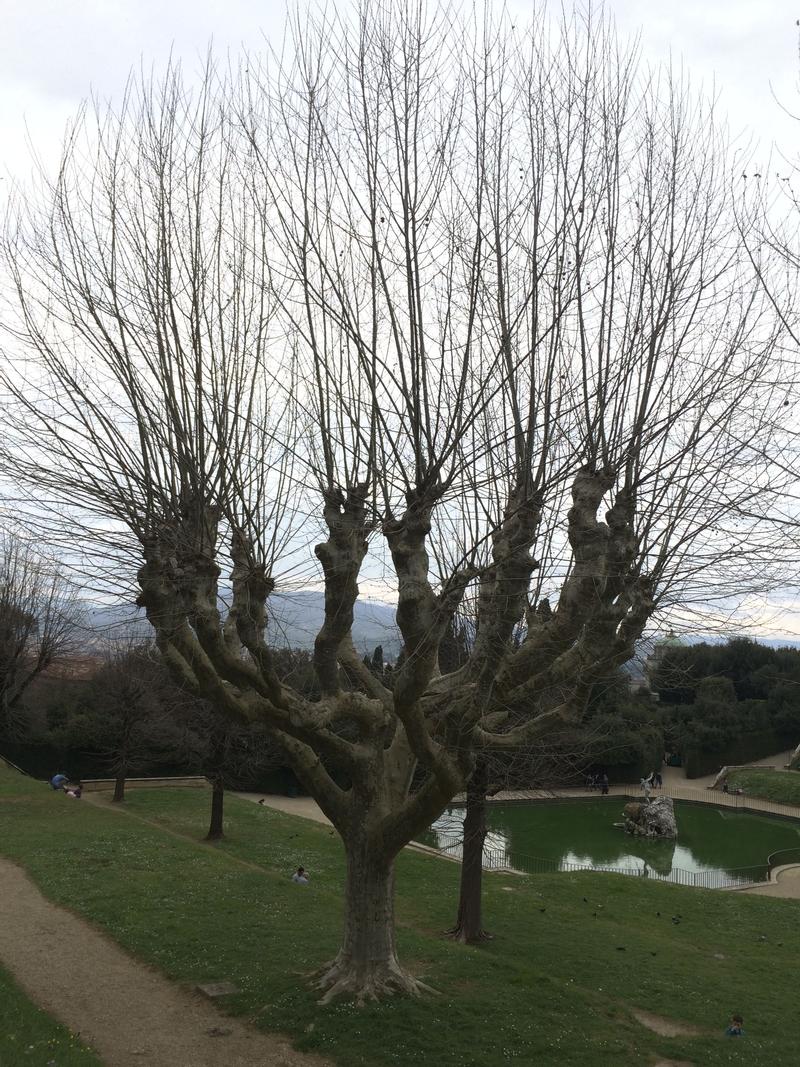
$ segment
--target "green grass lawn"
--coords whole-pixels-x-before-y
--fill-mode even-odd
[[[778,803],[794,805],[800,807],[800,771],[790,771],[766,769],[744,769],[732,771],[728,776],[729,787],[741,788],[746,795],[763,798]]]
[[[718,891],[703,891],[591,873],[522,877],[497,874],[486,877],[486,922],[497,937],[480,948],[457,946],[440,935],[454,920],[458,865],[406,851],[398,862],[398,942],[402,961],[441,993],[421,1000],[396,999],[359,1010],[342,1002],[320,1008],[305,976],[334,954],[339,938],[343,868],[342,847],[326,827],[229,798],[225,842],[217,848],[195,842],[206,830],[209,794],[202,791],[131,791],[124,812],[71,802],[33,783],[26,803],[0,801],[0,851],[23,864],[44,892],[109,931],[123,945],[179,982],[226,979],[240,987],[227,1006],[265,1029],[290,1033],[299,1048],[317,1050],[342,1067],[435,1064],[440,1067],[510,1064],[547,1066],[652,1064],[664,1056],[708,1067],[726,1064],[771,1065],[796,1062],[796,963],[800,946],[796,903]],[[630,1007],[646,1009],[700,1027],[708,1037],[668,1039],[649,1032],[631,1018]],[[720,1036],[732,1011],[743,1012],[748,1036],[739,1043]],[[313,882],[307,889],[291,885],[288,875],[299,863],[311,870]]]
[[[62,1067],[100,1067],[100,1060],[72,1033],[34,1005],[22,991],[4,969],[0,968],[0,1067],[47,1067],[50,1063]]]

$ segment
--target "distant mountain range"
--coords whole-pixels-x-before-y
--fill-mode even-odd
[[[276,645],[301,649],[311,649],[323,620],[324,596],[320,591],[298,591],[289,593],[274,593],[269,599],[268,638]],[[395,606],[374,600],[361,600],[356,603],[354,611],[353,640],[358,653],[371,655],[376,646],[382,645],[385,661],[393,661],[400,653],[402,642],[395,620]],[[93,606],[88,609],[88,624],[86,632],[86,649],[90,650],[113,633],[136,631],[140,626],[143,637],[150,636],[150,629],[141,610],[131,605]],[[642,667],[658,638],[647,638],[638,644],[636,657],[625,667],[635,677],[640,676]],[[800,647],[800,640],[788,637],[753,637],[757,641],[770,647]],[[719,643],[726,639],[715,635],[682,635],[679,639],[686,644]]]
[[[288,593],[274,593],[268,601],[268,638],[276,645],[300,649],[311,649],[324,618],[324,595],[316,591],[299,591]],[[393,661],[398,656],[402,645],[400,634],[395,621],[395,606],[377,601],[362,600],[356,603],[354,610],[353,643],[360,654],[371,654],[378,645],[382,645],[385,661]],[[138,633],[140,628],[144,638],[151,634],[142,610],[132,605],[109,606],[92,605],[87,610],[86,649],[93,649],[113,634]]]

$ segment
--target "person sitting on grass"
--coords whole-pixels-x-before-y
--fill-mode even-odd
[[[309,885],[309,877],[304,868],[301,865],[292,876],[292,882],[301,885]]]
[[[59,791],[64,789],[66,784],[68,784],[68,777],[62,773],[58,773],[52,777],[50,781],[51,788],[55,791]]]
[[[736,1013],[731,1016],[731,1022],[725,1032],[726,1036],[744,1036],[743,1023],[743,1018],[741,1014]]]
[[[82,785],[80,781],[74,784],[69,784],[65,789],[66,796],[75,799],[80,799],[82,794]]]

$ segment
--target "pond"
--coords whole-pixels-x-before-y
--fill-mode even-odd
[[[678,837],[676,841],[651,840],[630,836],[613,825],[620,820],[625,798],[615,798],[506,804],[489,803],[487,820],[489,827],[485,848],[487,866],[510,866],[522,871],[569,870],[574,866],[646,874],[663,879],[710,886],[740,881],[754,881],[766,877],[766,860],[774,851],[800,848],[800,822],[749,814],[703,805],[675,802]],[[420,841],[458,854],[462,830],[463,808],[449,808]],[[703,872],[728,872],[717,879]]]

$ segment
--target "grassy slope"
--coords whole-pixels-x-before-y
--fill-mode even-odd
[[[49,1064],[55,1064],[59,1067],[100,1067],[100,1062],[90,1050],[80,1042],[79,1038],[32,1004],[6,971],[0,968],[0,1067],[45,1067]]]
[[[796,1053],[795,962],[800,948],[795,903],[723,892],[693,890],[598,874],[487,878],[486,914],[497,939],[479,949],[456,946],[439,935],[453,920],[458,866],[410,852],[400,857],[398,873],[399,947],[403,960],[442,994],[419,1001],[398,1000],[360,1010],[342,1002],[321,1010],[303,976],[335,953],[339,931],[343,867],[340,845],[326,828],[241,801],[228,801],[227,841],[217,850],[174,836],[143,820],[157,821],[174,832],[200,837],[206,826],[208,795],[197,791],[132,791],[126,813],[69,803],[38,785],[28,804],[0,803],[0,850],[24,864],[45,893],[110,930],[119,942],[178,981],[230,979],[242,989],[228,1005],[265,1028],[292,1033],[299,1047],[319,1050],[344,1067],[433,1063],[443,1067],[465,1064],[618,1065],[654,1063],[661,1054],[703,1065],[791,1063]],[[709,1037],[665,1039],[641,1028],[628,1014],[629,1005],[647,1009],[702,1027]],[[740,1044],[719,1036],[731,1011],[743,1011],[749,1036]],[[291,885],[287,875],[300,862],[311,870],[314,884],[307,889]]]
[[[731,772],[728,777],[729,786],[741,787],[746,795],[763,798],[779,803],[800,806],[800,772],[795,771],[744,769]]]

